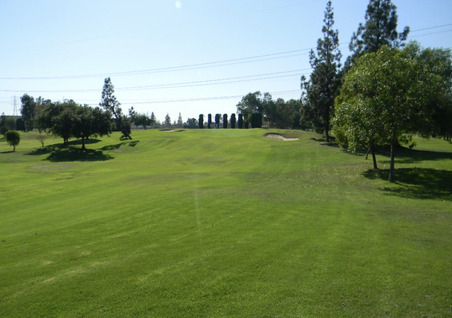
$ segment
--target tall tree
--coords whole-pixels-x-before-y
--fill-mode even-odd
[[[114,95],[114,87],[109,77],[104,80],[104,84],[102,92],[101,103],[100,101],[99,106],[110,112],[115,119],[116,129],[122,132],[123,138],[132,139],[131,134],[131,124],[129,119],[124,115],[120,106],[121,105]]]
[[[409,56],[405,51],[393,50],[384,45],[378,52],[366,54],[359,59],[357,63],[346,76],[340,94],[336,100],[336,117],[332,124],[339,126],[345,134],[351,148],[358,148],[365,144],[375,143],[391,146],[389,182],[394,182],[394,162],[396,146],[403,140],[409,140],[412,134],[419,131],[418,124],[432,121],[432,113],[429,106],[432,100],[436,99],[437,94],[444,94],[442,78],[434,73],[428,66]]]
[[[204,127],[204,115],[202,114],[199,115],[198,124],[200,129],[203,129]]]
[[[181,113],[179,113],[177,122],[176,127],[179,128],[183,128],[183,119]]]
[[[170,128],[171,126],[171,119],[168,113],[167,114],[165,117],[164,126],[166,128]]]
[[[208,117],[208,129],[211,129],[212,121],[212,116],[209,112]]]
[[[33,97],[27,94],[24,94],[21,98],[21,113],[24,123],[25,127],[25,131],[29,131],[33,130],[34,126],[35,111],[36,107],[36,103]]]
[[[225,130],[228,126],[228,116],[227,114],[223,114],[223,128],[225,128]]]
[[[376,52],[384,45],[390,48],[397,48],[403,45],[403,42],[407,39],[410,29],[406,26],[400,34],[397,30],[398,20],[397,11],[397,7],[393,4],[391,0],[370,0],[366,11],[364,24],[360,23],[357,32],[353,33],[349,47],[353,53],[347,62],[347,66],[354,63],[359,57],[366,53]]]
[[[310,64],[313,69],[308,82],[303,75],[301,85],[303,92],[303,107],[306,108],[304,113],[308,116],[318,131],[325,132],[326,140],[329,141],[330,120],[333,110],[334,104],[334,100],[337,95],[338,88],[340,84],[340,76],[339,76],[341,53],[339,49],[339,40],[338,31],[333,29],[334,23],[334,14],[331,1],[328,1],[324,15],[324,25],[322,29],[323,38],[318,39],[316,51],[311,50],[310,55]]]
[[[234,129],[236,125],[236,114],[234,113],[232,113],[230,117],[230,122],[231,128],[233,128]]]

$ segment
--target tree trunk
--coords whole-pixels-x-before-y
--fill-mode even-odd
[[[390,165],[389,178],[389,182],[394,182],[394,165],[395,151],[396,143],[394,138],[391,144],[390,153]]]
[[[373,142],[371,145],[371,150],[372,154],[373,164],[374,170],[377,170],[378,169],[377,165],[376,156],[375,149],[375,145]]]
[[[85,143],[85,137],[82,137],[82,146],[81,150],[84,151],[86,150]]]

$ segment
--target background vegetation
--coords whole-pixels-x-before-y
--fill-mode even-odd
[[[0,163],[2,170],[0,189],[0,311],[3,316],[106,316],[110,317],[137,316],[175,317],[226,316],[260,317],[271,316],[298,317],[302,316],[369,317],[394,316],[417,317],[442,317],[450,315],[452,275],[452,202],[452,145],[447,141],[416,139],[417,150],[403,149],[397,158],[396,183],[388,183],[389,152],[379,156],[380,170],[371,170],[363,157],[340,151],[334,143],[327,143],[318,135],[311,132],[267,130],[198,129],[169,132],[150,130],[133,131],[134,139],[119,141],[120,131],[102,140],[90,139],[87,151],[81,151],[81,142],[69,141],[69,147],[62,147],[61,139],[49,138],[43,148],[36,132],[23,133],[20,146],[14,154],[3,139],[0,143]],[[269,132],[298,137],[298,141],[286,142],[262,137]]]

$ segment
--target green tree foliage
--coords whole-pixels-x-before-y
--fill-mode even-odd
[[[272,97],[269,93],[265,93],[262,95],[261,91],[257,91],[253,93],[248,93],[246,96],[242,97],[241,101],[236,105],[238,113],[241,114],[244,122],[245,128],[248,128],[248,125],[251,124],[252,128],[261,128],[262,126],[263,115],[265,104],[270,102]]]
[[[417,42],[410,42],[404,49],[411,57],[417,59],[420,64],[427,68],[433,73],[441,77],[443,86],[441,92],[445,92],[435,96],[436,98],[432,99],[429,105],[433,116],[433,122],[424,122],[418,123],[419,133],[427,137],[431,135],[444,137],[444,138],[449,140],[452,136],[452,54],[450,49],[434,48],[430,48],[422,49]]]
[[[35,111],[36,107],[36,103],[33,97],[27,94],[24,94],[21,98],[21,115],[24,121],[25,131],[29,131],[33,130],[34,126]]]
[[[292,100],[285,102],[283,98],[279,98],[275,101],[271,100],[266,102],[264,106],[264,110],[265,120],[269,127],[273,127],[283,129],[287,129],[294,128],[298,127],[298,122],[300,118],[299,113],[299,101]]]
[[[114,94],[114,87],[112,83],[109,77],[104,80],[104,84],[102,92],[101,101],[98,105],[112,114],[115,119],[116,127],[117,130],[122,132],[122,137],[128,139],[132,139],[131,134],[131,124],[129,118],[123,114],[120,104],[116,98]]]
[[[73,123],[71,135],[76,138],[81,139],[82,143],[82,150],[86,150],[85,144],[86,140],[92,136],[98,136],[108,135],[111,131],[111,113],[103,111],[98,107],[94,108],[94,109],[86,105],[83,106],[77,106],[75,112],[75,116],[73,120]]]
[[[326,139],[329,142],[330,120],[334,107],[334,100],[337,95],[338,88],[340,84],[340,74],[339,76],[341,54],[339,48],[339,42],[338,31],[333,29],[334,23],[334,15],[331,1],[328,1],[324,15],[324,25],[322,29],[323,39],[318,39],[316,51],[311,50],[310,55],[310,64],[313,70],[308,81],[302,75],[301,82],[301,87],[303,91],[302,97],[304,110],[305,121],[311,121],[317,131],[325,133]]]
[[[10,146],[13,146],[13,151],[15,151],[16,147],[20,142],[20,134],[19,132],[14,130],[10,130],[5,133],[5,138],[7,142]]]
[[[392,50],[384,45],[378,52],[366,54],[359,59],[357,63],[346,76],[340,95],[336,98],[336,116],[333,123],[346,136],[349,146],[354,150],[370,144],[391,145],[391,152],[389,181],[394,182],[394,167],[395,149],[399,142],[409,140],[411,134],[418,132],[420,123],[427,123],[433,121],[430,105],[431,101],[436,99],[437,94],[444,94],[443,85],[441,77],[435,74],[428,66],[409,56],[405,51]]]
[[[9,116],[6,116],[3,112],[2,115],[0,117],[0,134],[3,135],[8,131],[10,130],[14,130],[18,129],[16,126],[16,120],[13,118]]]
[[[40,131],[49,132],[63,138],[64,143],[68,143],[69,138],[80,138],[82,142],[82,150],[85,150],[85,142],[89,137],[99,135],[99,136],[108,135],[111,131],[111,113],[103,110],[98,107],[92,108],[86,105],[82,106],[77,104],[72,100],[65,100],[67,101],[52,103],[47,105],[42,110],[37,118],[36,122]]]
[[[184,128],[192,129],[199,128],[199,124],[197,120],[195,119],[197,118],[188,118],[186,123],[184,124]]]
[[[129,111],[129,115],[131,120],[134,125],[139,126],[146,130],[148,126],[152,126],[155,122],[155,116],[154,119],[143,113],[137,113],[132,107]]]
[[[405,27],[402,33],[397,32],[398,19],[397,12],[397,7],[393,4],[391,0],[370,0],[366,11],[364,24],[360,23],[357,32],[353,33],[353,35],[349,47],[353,53],[346,63],[348,69],[358,58],[364,54],[378,51],[382,46],[386,46],[390,48],[399,48],[407,38],[410,30],[409,27]]]

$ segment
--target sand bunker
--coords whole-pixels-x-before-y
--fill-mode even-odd
[[[275,133],[269,133],[264,136],[271,139],[276,139],[284,141],[293,141],[300,140],[297,138],[292,138],[284,137],[283,135]]]

